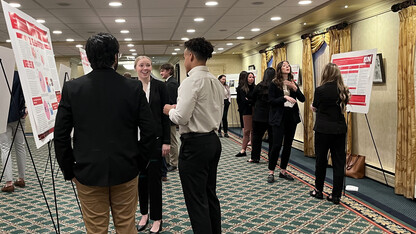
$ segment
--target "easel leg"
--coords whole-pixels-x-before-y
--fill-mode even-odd
[[[51,174],[53,189],[55,205],[56,219],[57,219],[58,233],[60,233],[59,217],[58,210],[57,202],[56,191],[54,176],[54,170],[52,165],[51,148],[51,141],[49,141],[48,144],[48,154],[50,165],[51,170]]]

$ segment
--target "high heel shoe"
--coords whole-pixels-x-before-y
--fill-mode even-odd
[[[145,224],[146,225],[141,225],[137,224],[137,225],[136,228],[137,226],[137,231],[141,231],[145,230],[147,226],[149,223],[149,215],[147,219],[147,220]]]
[[[339,204],[340,203],[340,199],[342,198],[334,196],[331,194],[328,196],[327,195],[327,200],[335,204]]]
[[[149,232],[150,234],[155,233],[160,233],[162,229],[162,226],[163,222],[161,219],[159,228],[157,232],[152,232],[150,229]]]

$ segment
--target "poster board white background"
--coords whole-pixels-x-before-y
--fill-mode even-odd
[[[82,65],[84,71],[84,75],[90,73],[92,70],[91,66],[88,60],[86,52],[83,48],[79,48],[80,52],[80,54]]]
[[[0,133],[6,132],[7,123],[9,110],[10,102],[11,95],[2,70],[0,70]],[[5,47],[0,47],[0,58],[4,68],[7,78],[9,86],[10,84],[10,89],[12,89],[14,73],[15,61],[13,50]]]
[[[344,84],[348,86],[351,93],[351,98],[349,103],[347,106],[347,111],[349,112],[362,113],[367,114],[369,109],[371,93],[372,89],[375,63],[376,59],[377,49],[372,49],[368,50],[356,51],[351,52],[336,54],[332,55],[331,62],[337,64],[341,71],[342,76],[344,81]]]
[[[1,0],[4,15],[13,50],[27,107],[36,146],[38,148],[53,139],[53,133],[58,105],[61,95],[61,91],[51,40],[49,29],[44,26],[28,15]]]
[[[65,64],[60,64],[59,73],[60,86],[62,87],[64,86],[65,78],[65,73],[67,73],[67,80],[65,81],[69,81],[69,80],[71,76],[71,68],[67,66],[63,65]]]

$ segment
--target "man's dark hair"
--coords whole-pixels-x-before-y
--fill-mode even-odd
[[[85,48],[88,59],[93,69],[110,68],[112,67],[115,61],[115,55],[119,53],[119,44],[116,38],[112,35],[108,33],[102,33],[102,32],[88,38]]]
[[[212,44],[203,37],[199,37],[197,38],[193,38],[189,40],[184,43],[185,48],[192,52],[198,60],[205,61],[210,58],[212,57],[212,53],[214,50]]]
[[[174,73],[174,67],[173,65],[169,63],[164,63],[166,64],[161,65],[160,70],[164,70],[171,71],[168,73],[172,76]]]

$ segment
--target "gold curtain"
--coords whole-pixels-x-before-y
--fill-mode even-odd
[[[273,68],[275,68],[276,70],[277,65],[282,61],[286,61],[287,59],[287,53],[286,46],[279,48],[275,48],[273,51]]]
[[[328,33],[324,33],[326,34],[317,35],[313,37],[312,36],[311,42],[311,46],[312,54],[316,53],[321,47],[325,41],[329,45],[330,37]]]
[[[262,52],[264,53],[261,53],[261,67],[260,71],[256,72],[258,73],[258,77],[260,77],[260,81],[264,80],[263,79],[263,73],[264,71],[267,67],[267,59],[266,52]]]
[[[400,21],[399,36],[399,56],[398,65],[397,86],[398,104],[396,152],[395,181],[395,193],[404,195],[407,198],[414,198],[415,192],[416,143],[415,101],[414,78],[414,65],[416,33],[416,6],[411,6],[399,12]]]
[[[309,37],[303,40],[302,70],[303,86],[303,92],[306,98],[304,108],[304,152],[305,156],[312,157],[314,156],[314,152],[313,129],[313,113],[310,109],[313,99],[313,88],[314,84],[313,75],[312,53],[311,44],[311,40]]]

